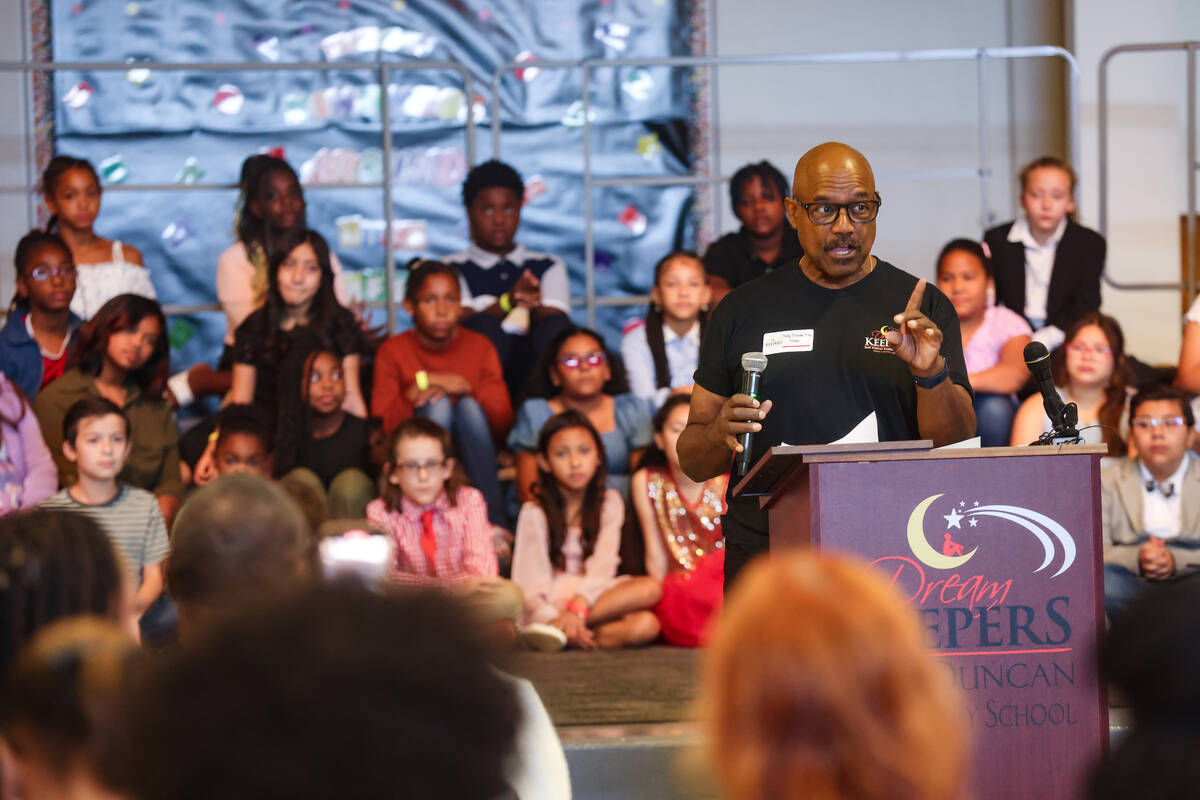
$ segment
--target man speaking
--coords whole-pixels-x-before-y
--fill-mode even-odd
[[[794,266],[783,266],[734,290],[718,306],[708,326],[695,375],[688,425],[677,443],[681,466],[692,479],[701,481],[729,470],[741,433],[752,432],[751,464],[776,444],[825,444],[841,438],[874,411],[880,441],[928,438],[940,446],[974,436],[976,426],[957,317],[949,300],[935,287],[870,254],[881,202],[869,163],[861,153],[842,143],[826,143],[813,148],[796,163],[792,196],[784,202],[805,254]],[[726,540],[725,574],[727,587],[748,559],[768,548],[767,516],[755,498],[731,499],[736,479],[729,482],[728,511],[723,521]],[[758,393],[762,403],[740,392],[743,353],[763,352],[769,360]],[[862,486],[862,502],[871,502],[873,488]]]

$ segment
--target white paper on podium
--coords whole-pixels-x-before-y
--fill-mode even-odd
[[[874,443],[879,442],[876,412],[872,412],[861,421],[849,432],[842,437],[828,444],[851,444]],[[781,442],[781,446],[790,446],[785,442]]]
[[[977,436],[961,441],[933,449],[936,450],[981,448],[981,438]]]
[[[848,433],[830,444],[851,444],[874,443],[879,442],[877,417],[875,412],[871,412]]]

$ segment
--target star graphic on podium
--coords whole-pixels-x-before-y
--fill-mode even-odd
[[[957,528],[961,530],[960,520],[964,517],[953,507],[950,515],[943,515],[947,522],[947,527]]]
[[[969,523],[970,527],[976,527],[978,523],[978,519],[974,518],[970,518],[972,519],[969,519]]]

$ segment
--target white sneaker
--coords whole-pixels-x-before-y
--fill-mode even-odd
[[[564,649],[567,643],[567,638],[564,632],[558,628],[548,624],[540,623],[531,623],[519,629],[520,636],[527,647],[540,652],[556,652]]]

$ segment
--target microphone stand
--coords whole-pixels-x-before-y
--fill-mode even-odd
[[[1051,420],[1052,430],[1041,435],[1038,440],[1031,444],[1035,446],[1044,446],[1068,444],[1081,444],[1083,441],[1077,428],[1078,420],[1078,409],[1076,403],[1072,402],[1064,404]]]

